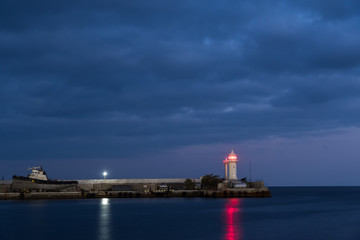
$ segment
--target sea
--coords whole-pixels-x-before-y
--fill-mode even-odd
[[[302,239],[347,240],[360,240],[360,187],[271,187],[272,198],[229,198],[225,199],[203,198],[189,198],[117,199],[113,198],[68,200],[0,201],[0,240],[30,239],[69,240],[75,239],[98,240],[147,240],[151,239],[184,240],[192,239],[197,240],[279,240],[283,239],[292,240]]]

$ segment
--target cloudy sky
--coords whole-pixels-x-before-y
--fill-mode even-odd
[[[90,1],[26,1],[2,0],[0,5],[0,175],[9,178],[14,174],[26,175],[26,167],[42,164],[52,178],[98,178],[105,168],[112,178],[198,177],[207,173],[223,174],[222,159],[233,149],[240,156],[239,173],[241,177],[249,175],[248,165],[252,162],[254,178],[264,179],[269,185],[359,185],[360,154],[359,150],[360,134],[360,5],[359,1],[300,0],[288,1],[208,1]]]

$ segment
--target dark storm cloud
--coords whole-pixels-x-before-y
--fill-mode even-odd
[[[359,5],[355,0],[340,4],[330,1],[182,1],[178,2],[160,1],[75,1],[1,1],[0,6],[0,103],[1,159],[50,158],[86,158],[127,156],[140,148],[145,152],[194,144],[235,143],[250,139],[272,136],[299,136],[315,130],[359,126],[359,104],[360,28]]]

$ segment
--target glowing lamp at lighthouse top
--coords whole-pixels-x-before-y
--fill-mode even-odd
[[[229,155],[227,159],[229,160],[227,161],[232,161],[237,162],[238,159],[236,154],[235,154],[233,150],[232,151]]]

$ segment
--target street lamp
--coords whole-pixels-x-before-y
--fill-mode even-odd
[[[105,171],[103,173],[104,179],[105,179],[108,173]]]

